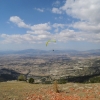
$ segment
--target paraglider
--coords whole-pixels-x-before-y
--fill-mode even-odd
[[[46,45],[47,47],[49,43],[52,42],[56,42],[56,40],[48,40],[46,43]]]
[[[46,46],[49,46],[47,45],[51,42],[56,42],[56,40],[49,40],[46,42]],[[54,51],[53,49],[52,51]]]

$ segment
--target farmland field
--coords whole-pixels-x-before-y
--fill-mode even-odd
[[[59,84],[58,83],[58,87],[59,93],[56,93],[53,88],[53,84],[30,84],[26,82],[9,81],[7,82],[0,82],[0,100],[100,100],[100,83],[85,84],[75,83]]]

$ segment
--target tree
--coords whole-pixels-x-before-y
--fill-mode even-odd
[[[19,81],[26,81],[26,77],[23,75],[19,75],[18,78]]]
[[[29,83],[34,83],[34,79],[32,78],[30,78],[29,81]]]

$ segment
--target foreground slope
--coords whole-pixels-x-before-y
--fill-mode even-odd
[[[71,83],[63,84],[59,84],[58,87],[60,92],[59,93],[55,93],[53,89],[53,84],[48,85],[42,84],[31,84],[24,82],[11,81],[7,82],[1,82],[0,85],[0,100],[100,100],[100,83],[88,84]]]

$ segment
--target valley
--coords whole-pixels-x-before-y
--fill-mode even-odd
[[[94,55],[90,55],[90,53],[87,53],[87,56],[86,53],[77,54],[73,53],[55,53],[55,52],[52,54],[51,55],[46,53],[47,54],[38,55],[40,54],[33,55],[32,53],[22,54],[12,54],[4,55],[0,56],[0,76],[4,75],[5,74],[14,76],[15,79],[17,79],[18,75],[23,74],[27,77],[27,79],[31,78],[32,77],[36,80],[38,81],[44,78],[49,81],[56,79],[62,78],[65,79],[69,77],[89,76],[94,75],[100,75],[100,56]]]

